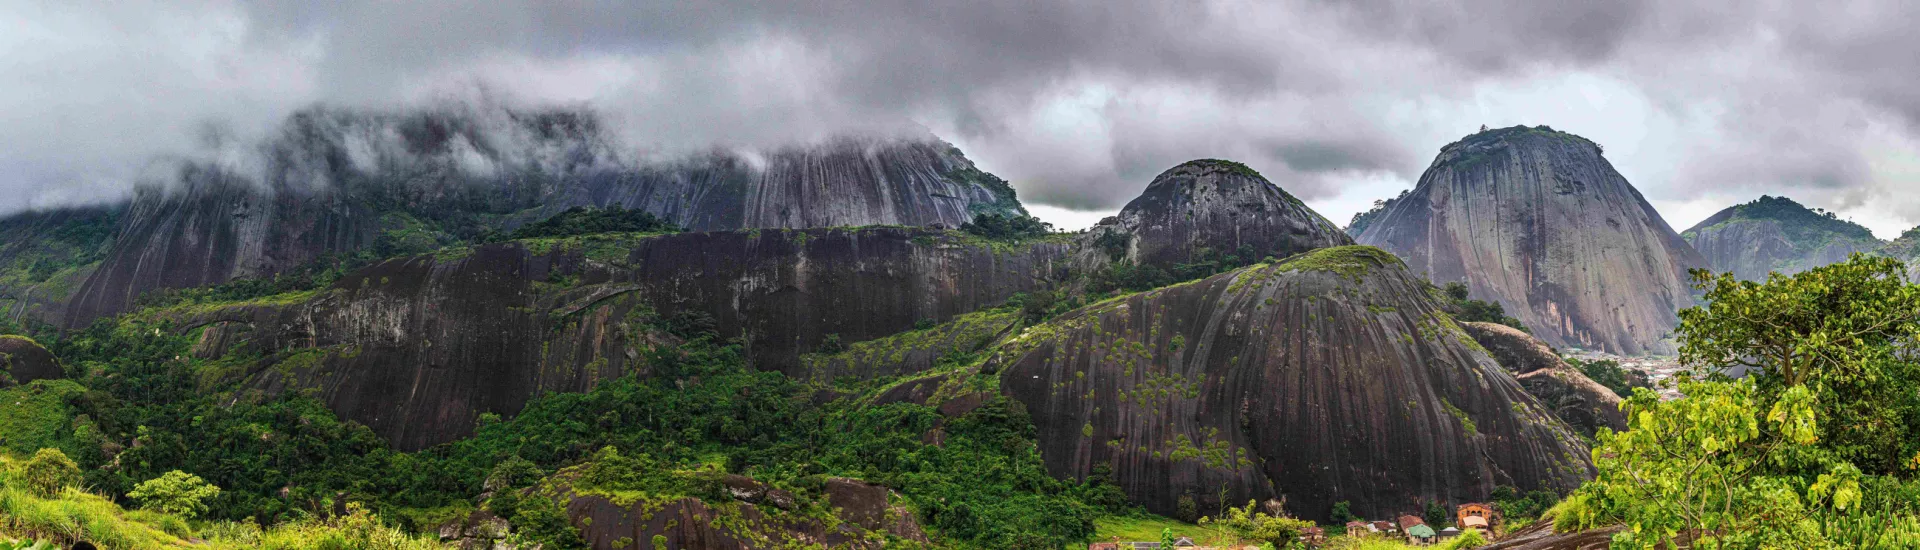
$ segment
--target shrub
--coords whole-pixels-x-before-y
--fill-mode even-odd
[[[81,473],[75,462],[58,449],[44,448],[37,451],[24,467],[23,476],[27,489],[37,496],[50,497],[57,494],[62,488],[79,485]]]
[[[574,207],[543,221],[521,226],[506,238],[517,239],[556,237],[615,232],[679,232],[681,228],[646,211],[613,206],[606,208]]]
[[[207,511],[207,501],[219,495],[222,489],[207,482],[198,476],[177,470],[171,470],[159,477],[141,483],[127,496],[140,502],[143,508],[190,518],[197,517]]]

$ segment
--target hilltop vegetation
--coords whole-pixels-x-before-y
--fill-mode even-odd
[[[1789,274],[1845,260],[1853,252],[1876,252],[1886,245],[1863,226],[1839,218],[1835,213],[1816,208],[1808,208],[1786,197],[1761,196],[1758,200],[1725,209],[1684,232],[1682,236],[1699,250],[1716,270],[1732,272],[1743,279],[1759,280],[1774,272]]]

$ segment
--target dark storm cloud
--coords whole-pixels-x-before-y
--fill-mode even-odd
[[[1336,210],[1409,186],[1440,146],[1481,125],[1549,124],[1602,140],[1614,162],[1656,202],[1732,202],[1760,192],[1811,195],[1807,202],[1833,207],[1884,205],[1900,218],[1920,214],[1920,199],[1898,196],[1908,175],[1920,113],[1920,40],[1912,36],[1920,6],[1894,1],[1801,5],[1784,2],[1545,2],[1529,0],[1200,2],[1147,1],[783,2],[721,0],[705,2],[495,1],[10,4],[0,0],[0,60],[19,84],[0,89],[0,110],[11,123],[0,128],[0,209],[111,196],[157,154],[206,154],[198,137],[211,119],[242,141],[257,137],[292,110],[315,103],[386,108],[481,90],[512,102],[590,104],[635,150],[663,152],[723,144],[754,146],[813,139],[836,133],[933,130],[1015,184],[1028,201],[1089,210],[1117,208],[1158,172],[1192,157],[1222,157],[1245,161],[1297,195]]]
[[[1649,16],[1647,1],[1581,2],[1526,0],[1466,0],[1447,2],[1396,0],[1365,0],[1356,2],[1335,2],[1330,4],[1344,11],[1343,21],[1366,33],[1379,38],[1399,40],[1427,47],[1471,70],[1486,72],[1504,72],[1523,66],[1548,62],[1594,63],[1608,60]]]

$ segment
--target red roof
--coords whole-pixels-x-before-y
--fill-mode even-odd
[[[1417,516],[1409,515],[1404,515],[1399,517],[1398,521],[1399,525],[1402,529],[1409,528],[1415,525],[1425,525],[1424,521]]]

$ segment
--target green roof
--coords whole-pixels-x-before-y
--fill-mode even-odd
[[[1420,537],[1432,537],[1436,536],[1435,530],[1426,525],[1416,525],[1405,530],[1408,536]]]

